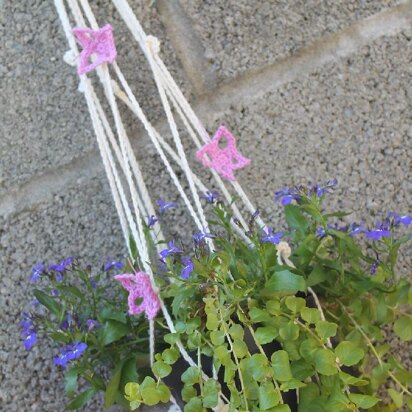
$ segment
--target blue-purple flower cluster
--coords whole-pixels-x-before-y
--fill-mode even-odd
[[[305,186],[290,188],[286,187],[280,190],[275,193],[275,202],[281,201],[281,205],[286,205],[290,204],[294,200],[300,200],[303,193],[307,193],[310,197],[314,195],[319,198],[323,197],[325,194],[330,193],[330,189],[337,185],[337,179],[335,178],[332,180],[330,180],[325,183],[312,184],[308,187],[303,187]]]
[[[65,368],[70,361],[80,358],[84,352],[87,348],[87,344],[83,342],[76,340],[73,345],[68,345],[64,348],[60,349],[60,354],[54,358],[54,364],[61,366]]]
[[[24,344],[27,351],[31,350],[31,349],[35,344],[37,340],[36,329],[30,317],[27,313],[23,312],[23,319],[20,323],[20,324],[22,328],[22,335],[24,338]]]

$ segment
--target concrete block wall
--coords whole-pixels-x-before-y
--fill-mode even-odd
[[[211,134],[223,123],[237,136],[241,151],[253,160],[252,165],[238,173],[238,178],[256,204],[275,226],[281,226],[281,208],[273,203],[273,192],[284,185],[337,177],[341,184],[329,204],[354,211],[354,219],[371,222],[390,211],[412,213],[412,40],[412,1],[368,0],[357,1],[247,0],[140,0],[130,2],[146,31],[159,37],[163,58]],[[21,311],[30,305],[30,268],[39,260],[55,261],[73,254],[98,267],[104,257],[121,257],[126,253],[83,96],[77,91],[78,80],[74,69],[63,62],[62,57],[68,47],[52,3],[39,0],[19,0],[0,3],[0,25],[2,44],[0,51],[1,94],[0,127],[0,332],[0,409],[7,411],[63,411],[63,391],[60,372],[52,365],[51,353],[37,345],[29,354],[23,348],[18,323]],[[151,119],[160,130],[166,130],[162,111],[151,76],[142,56],[109,0],[91,0],[100,22],[114,24],[119,54],[118,61]],[[176,199],[176,194],[140,126],[125,108],[123,116],[154,198]],[[170,233],[183,233],[189,217],[179,211],[171,223]],[[400,273],[410,274],[411,250],[403,249]],[[410,364],[410,347],[395,340],[400,355]],[[103,406],[98,401],[84,410],[101,411]]]

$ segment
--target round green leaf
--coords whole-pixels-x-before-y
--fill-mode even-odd
[[[318,349],[314,355],[314,361],[316,369],[320,373],[328,376],[336,374],[338,371],[336,363],[336,359],[334,353],[327,349]]]
[[[203,388],[203,406],[206,408],[213,408],[217,406],[218,402],[218,397],[219,389],[218,384],[215,380],[211,379],[209,379],[204,383]]]
[[[271,342],[278,336],[277,329],[271,326],[268,326],[264,327],[258,327],[255,333],[258,343],[263,345]]]
[[[405,341],[409,341],[412,340],[412,317],[408,315],[404,315],[397,319],[394,325],[394,329],[395,333],[399,336],[401,340]]]
[[[306,304],[305,299],[293,296],[288,296],[285,301],[285,303],[289,310],[290,310],[295,313],[299,312],[304,308]]]
[[[179,357],[179,353],[176,349],[172,348],[168,348],[170,349],[165,349],[162,353],[162,357],[165,363],[169,365],[171,365],[175,363]]]
[[[281,381],[287,381],[293,378],[290,367],[289,357],[287,352],[283,350],[279,350],[274,352],[271,358],[271,360],[275,375],[274,376],[276,380]]]
[[[296,340],[299,336],[299,328],[293,321],[289,321],[284,327],[280,328],[279,333],[280,337],[284,340]]]
[[[280,399],[279,395],[274,386],[272,382],[266,382],[268,383],[263,383],[259,388],[259,410],[267,410],[279,404]]]
[[[181,379],[183,383],[192,385],[198,383],[199,383],[199,379],[200,373],[198,368],[194,366],[191,366],[182,374]]]
[[[321,317],[320,318],[320,313],[318,309],[305,307],[301,309],[301,313],[302,319],[306,322],[310,324],[314,324],[320,321]]]
[[[316,327],[315,327],[318,334],[322,340],[325,340],[331,337],[336,335],[337,329],[337,324],[331,322],[325,321],[320,321],[316,323]]]
[[[223,344],[225,340],[225,336],[223,332],[219,330],[215,330],[210,333],[210,339],[213,345],[218,346]]]
[[[360,348],[356,346],[353,342],[347,341],[343,341],[335,348],[335,352],[341,363],[346,366],[352,366],[358,363],[364,356],[364,351]]]
[[[152,367],[153,373],[154,373],[156,377],[163,378],[167,376],[171,373],[172,369],[172,367],[164,362],[160,360],[155,362],[154,363]]]
[[[351,401],[361,408],[366,409],[373,407],[379,400],[378,398],[372,396],[360,394],[356,394],[350,393],[348,396]]]

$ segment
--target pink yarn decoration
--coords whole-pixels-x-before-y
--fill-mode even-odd
[[[205,144],[196,154],[197,159],[206,167],[213,168],[224,178],[231,181],[235,181],[235,177],[233,171],[244,167],[249,164],[251,160],[243,156],[237,151],[236,144],[236,140],[234,137],[224,126],[220,126],[210,143]],[[219,147],[219,142],[223,141],[226,140],[226,147],[222,148]]]
[[[109,23],[103,27],[97,30],[93,30],[88,28],[73,28],[73,33],[82,47],[78,69],[78,74],[81,75],[94,70],[98,65],[109,62],[112,62],[116,59],[117,53],[113,38],[112,27]],[[90,62],[90,58],[94,54],[97,56],[93,62]]]
[[[129,292],[128,300],[129,312],[130,315],[138,315],[143,312],[145,312],[147,318],[151,320],[155,318],[160,308],[160,302],[158,296],[153,290],[149,276],[143,272],[139,272],[134,274],[122,274],[114,276],[114,279],[120,282],[123,287]],[[136,304],[136,299],[142,299],[141,304]]]

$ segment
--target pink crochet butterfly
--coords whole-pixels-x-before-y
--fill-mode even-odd
[[[73,28],[73,33],[83,49],[80,55],[80,59],[78,67],[78,74],[81,75],[94,70],[98,65],[109,62],[112,62],[116,59],[117,53],[113,38],[112,27],[109,23],[103,27],[97,30],[93,30],[89,28]],[[89,62],[92,55],[96,56],[95,61]]]
[[[129,292],[128,303],[130,315],[138,315],[143,312],[145,312],[147,318],[151,320],[155,318],[160,308],[160,302],[158,297],[154,290],[153,290],[149,276],[143,272],[138,272],[134,274],[122,274],[114,276],[114,279],[120,282],[123,287]],[[136,305],[136,299],[143,299],[140,303]]]
[[[237,151],[235,138],[224,126],[220,126],[212,140],[197,151],[196,156],[199,161],[206,167],[213,168],[224,178],[231,181],[235,181],[235,177],[233,171],[244,167],[249,164],[251,160],[243,156]],[[219,142],[223,142],[226,141],[226,147],[222,148],[219,147]]]

